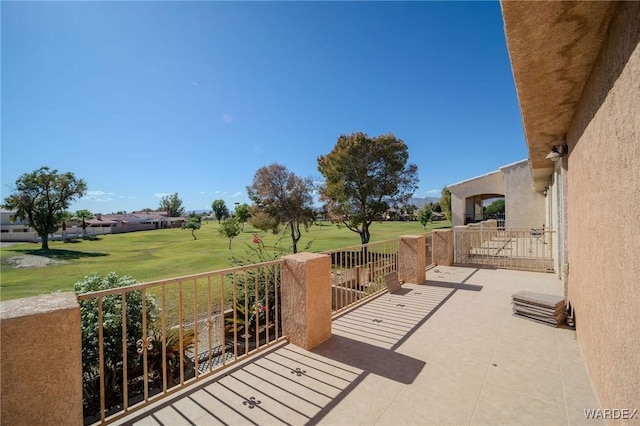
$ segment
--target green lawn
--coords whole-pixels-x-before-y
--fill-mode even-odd
[[[8,300],[60,291],[71,291],[75,282],[94,272],[104,274],[113,270],[121,275],[128,275],[142,282],[181,276],[227,268],[233,266],[230,260],[232,256],[247,257],[256,230],[246,224],[244,232],[232,241],[232,250],[228,250],[228,240],[219,235],[217,222],[208,222],[196,234],[198,240],[193,240],[190,231],[178,229],[159,230],[100,236],[94,240],[79,240],[75,242],[50,242],[50,251],[42,251],[39,244],[26,243],[1,248],[0,300]],[[316,252],[361,244],[359,236],[344,228],[340,229],[328,223],[311,226],[308,233],[304,232],[298,247],[300,251],[311,241],[310,251]],[[382,222],[371,225],[371,242],[386,240],[405,234],[425,233],[419,222]],[[21,255],[43,256],[66,262],[42,267],[16,268],[10,258]],[[278,237],[261,233],[266,246],[273,245]],[[451,226],[449,221],[428,225],[427,230]],[[279,246],[286,248],[290,246],[290,238],[286,233]]]

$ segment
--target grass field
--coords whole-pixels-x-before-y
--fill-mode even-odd
[[[94,240],[77,240],[73,242],[49,242],[50,250],[42,251],[39,244],[27,243],[1,247],[0,300],[8,300],[60,291],[71,291],[75,282],[94,272],[105,274],[111,271],[130,276],[141,282],[163,279],[233,267],[230,257],[247,257],[256,230],[247,224],[243,233],[232,241],[232,250],[228,249],[228,240],[219,235],[216,221],[206,223],[196,232],[197,240],[193,240],[190,231],[178,229],[158,230],[100,236]],[[316,252],[361,244],[359,236],[355,233],[328,223],[321,223],[310,228],[308,232],[304,232],[298,246],[299,252],[311,242],[309,251]],[[425,233],[419,222],[382,222],[371,225],[371,242],[395,238],[399,235]],[[15,268],[16,256],[26,255],[45,257],[62,263],[39,267]],[[273,235],[260,233],[266,246],[273,246],[278,237]],[[427,230],[451,226],[449,221],[427,225]],[[286,233],[280,243],[280,248],[290,247],[290,237]]]

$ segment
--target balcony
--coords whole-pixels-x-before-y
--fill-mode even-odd
[[[216,424],[487,424],[578,424],[586,422],[584,410],[599,407],[574,332],[567,328],[553,328],[512,316],[511,294],[521,290],[562,294],[560,282],[551,274],[516,271],[454,267],[437,267],[427,271],[427,281],[424,285],[404,284],[401,291],[393,294],[385,293],[333,319],[331,339],[309,351],[285,343],[257,355],[238,365],[116,423],[143,425]]]
[[[237,358],[233,362],[192,378],[180,376],[180,384],[162,396],[137,405],[123,416],[105,419],[113,424],[168,425],[193,424],[459,424],[577,424],[586,422],[585,410],[599,408],[574,331],[568,328],[553,328],[512,316],[511,294],[523,290],[562,295],[562,283],[551,274],[498,269],[452,266],[435,266],[426,271],[425,279],[408,280],[398,292],[376,291],[350,305],[327,306],[332,337],[308,350],[279,338]],[[348,266],[343,254],[311,255],[312,261],[326,262],[326,269],[318,283],[334,284],[333,290],[322,284],[322,291],[332,299],[366,293],[367,284],[378,281],[375,272],[386,273],[395,270],[406,276],[407,257],[415,256],[411,264],[425,270],[425,238],[413,239],[414,246],[407,248],[405,242],[369,251],[365,259],[374,259],[375,263],[364,268],[360,260]],[[297,339],[288,323],[286,270],[295,270],[285,260],[282,266],[282,331],[289,342]],[[4,374],[7,361],[4,336],[8,327],[3,332],[3,400],[11,395],[5,392],[12,377]],[[439,237],[431,238],[434,259],[441,250]],[[30,335],[31,352],[38,352],[39,338]],[[56,390],[65,378],[48,377]],[[318,322],[307,321],[306,332],[320,326]],[[313,266],[306,273],[307,278],[319,278]],[[348,291],[334,289],[338,280],[348,286]],[[45,414],[53,417],[53,410],[41,403]],[[329,258],[336,259],[341,270],[339,275]],[[310,306],[318,303],[313,294],[308,294]],[[28,379],[39,374],[15,373]],[[186,286],[180,278],[176,285]]]

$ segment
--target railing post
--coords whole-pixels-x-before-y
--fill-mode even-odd
[[[404,235],[399,237],[398,277],[400,281],[420,284],[425,281],[426,277],[425,239],[425,235]]]
[[[0,414],[3,424],[20,425],[41,425],[82,424],[83,420],[81,339],[80,310],[75,294],[71,293],[61,293],[7,301],[0,303],[0,320],[2,324],[2,331],[0,339],[1,367],[2,372],[0,382],[2,393]]]
[[[453,265],[453,233],[451,229],[445,230],[432,230],[432,241],[433,263],[437,265],[445,266],[449,266]],[[466,228],[466,226],[460,228]]]
[[[290,342],[305,349],[311,349],[325,341],[331,337],[332,305],[331,280],[331,260],[329,255],[303,252],[283,257],[282,282],[282,316],[283,332]]]

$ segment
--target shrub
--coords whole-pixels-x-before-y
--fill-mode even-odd
[[[122,323],[122,296],[118,294],[102,297],[103,348],[104,354],[105,387],[107,391],[107,407],[122,402],[122,369],[134,370],[141,364],[137,343],[143,336],[143,304],[142,291],[132,291],[126,293],[126,335],[127,366],[123,366]],[[83,385],[85,414],[94,414],[99,406],[99,388],[98,384],[100,373],[98,320],[98,298],[91,298],[80,302],[82,338]],[[137,281],[127,276],[119,276],[113,271],[104,276],[95,273],[74,284],[74,290],[77,294],[123,287],[134,285]],[[158,314],[159,310],[152,296],[147,294],[146,303],[147,326],[151,327]]]

